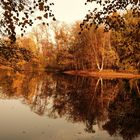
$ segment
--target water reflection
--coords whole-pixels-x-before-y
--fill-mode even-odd
[[[113,136],[121,137],[125,140],[131,140],[135,138],[139,138],[140,130],[140,80],[134,79],[129,80],[125,79],[106,79],[98,78],[100,79],[83,77],[74,76],[58,75],[42,73],[30,73],[26,71],[24,72],[17,73],[10,71],[4,71],[0,70],[0,98],[5,100],[8,99],[22,99],[22,103],[28,105],[31,110],[37,114],[41,116],[47,116],[51,118],[64,118],[69,122],[76,124],[80,123],[84,124],[84,129],[85,133],[92,133],[93,137],[99,131],[107,131],[111,138]],[[103,135],[100,139],[104,139]],[[95,127],[98,126],[99,130]]]

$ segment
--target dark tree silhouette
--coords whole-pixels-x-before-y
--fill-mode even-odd
[[[52,11],[50,8],[51,5],[54,5],[54,3],[49,3],[48,0],[1,0],[0,3],[0,10],[1,14],[0,23],[1,28],[0,29],[0,33],[4,36],[8,36],[11,41],[15,42],[16,38],[16,29],[17,25],[20,29],[21,31],[21,37],[26,32],[26,28],[29,26],[31,26],[36,23],[37,23],[38,20],[40,20],[44,23],[42,24],[48,24],[47,21],[47,19],[51,17],[54,21],[56,19],[52,13]],[[36,12],[40,11],[39,12],[39,13]]]
[[[82,30],[86,28],[88,29],[95,24],[97,29],[99,25],[103,24],[105,27],[105,31],[107,31],[111,29],[115,29],[116,30],[120,29],[124,29],[125,25],[125,20],[123,16],[120,15],[122,14],[117,14],[118,12],[122,13],[130,9],[133,11],[134,16],[140,16],[140,0],[86,0],[88,1],[84,4],[86,5],[93,2],[97,5],[101,7],[100,9],[95,7],[92,12],[89,9],[89,13],[88,13],[83,21],[80,26]]]

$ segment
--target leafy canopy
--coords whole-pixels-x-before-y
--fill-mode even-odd
[[[140,0],[86,0],[88,1],[84,4],[86,5],[93,2],[98,6],[96,7],[100,6],[100,8],[94,8],[93,11],[89,11],[80,26],[82,30],[86,28],[89,29],[91,26],[96,25],[97,29],[99,25],[103,24],[105,27],[105,31],[107,31],[111,29],[115,29],[116,30],[120,28],[124,28],[125,26],[125,18],[124,18],[122,13],[125,13],[126,11],[131,9],[133,12],[133,16],[138,15],[140,16]],[[119,16],[114,15],[112,19],[112,16],[113,14],[118,12],[120,13]]]
[[[8,36],[11,41],[12,39],[13,43],[16,39],[16,27],[18,26],[21,30],[22,33],[20,34],[22,35],[26,32],[26,28],[29,26],[31,26],[36,23],[37,23],[38,20],[42,20],[43,24],[47,23],[48,24],[46,19],[51,18],[53,18],[54,21],[55,19],[54,14],[53,16],[52,11],[50,8],[51,5],[54,5],[54,3],[49,3],[48,0],[1,0],[0,3],[0,10],[1,14],[0,23],[1,28],[0,29],[0,33],[4,36]]]

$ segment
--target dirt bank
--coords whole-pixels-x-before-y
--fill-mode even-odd
[[[113,78],[125,78],[129,79],[134,78],[140,79],[140,74],[126,73],[122,72],[124,73],[120,72],[110,71],[105,70],[98,72],[100,71],[93,71],[83,70],[85,71],[80,70],[78,71],[67,71],[63,72],[66,74],[75,75],[84,76],[95,77],[110,78],[108,79]]]

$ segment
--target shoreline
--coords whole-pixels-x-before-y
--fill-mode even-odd
[[[71,71],[67,71],[63,72],[64,74],[75,75],[89,77],[94,77],[109,78],[107,79],[114,78],[122,78],[126,79],[124,78],[129,79],[134,79],[132,78],[140,79],[140,74],[135,74],[128,72],[130,73],[126,72],[127,73],[123,72],[108,71],[107,70],[105,71],[106,70],[100,71],[93,71],[89,70],[91,71],[85,70],[81,70],[77,71],[73,70]]]
[[[64,71],[59,73],[61,73],[76,76],[76,75],[78,76],[91,77],[95,77],[99,78],[100,77],[105,79],[118,78],[131,79],[135,78],[136,79],[140,79],[140,74],[131,73],[126,71],[127,72],[118,72],[111,70],[94,71],[90,70],[71,70],[69,71]],[[7,71],[15,70],[13,68],[6,66],[0,66],[0,70],[9,70]],[[37,69],[35,70],[31,71],[33,72],[38,71],[42,71],[45,72],[47,70],[43,69]],[[29,71],[24,69],[22,70],[20,71]]]

